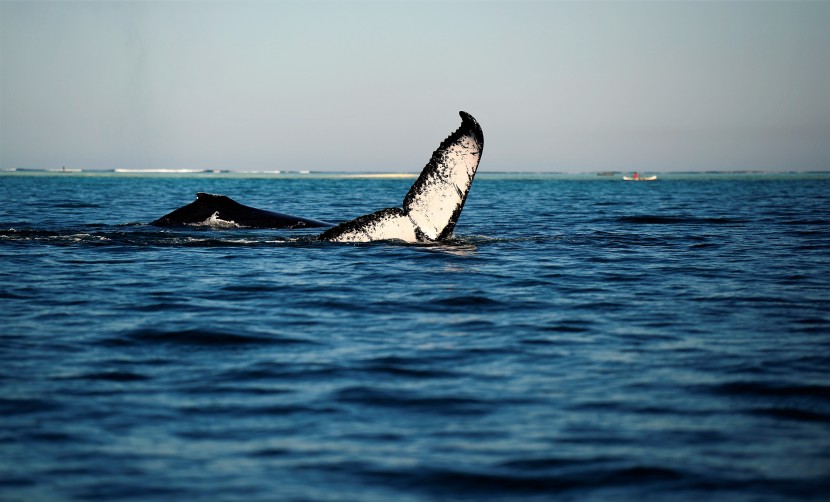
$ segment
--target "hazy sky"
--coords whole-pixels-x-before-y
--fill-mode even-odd
[[[18,2],[0,0],[0,168],[191,168],[195,169],[419,171],[441,140],[459,125],[458,109],[468,111],[480,121],[486,138],[481,171],[535,171],[743,169],[830,170],[830,2],[338,2],[174,2],[170,1]]]

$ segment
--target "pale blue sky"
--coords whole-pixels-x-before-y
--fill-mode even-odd
[[[440,141],[459,124],[458,109],[472,113],[483,126],[486,141],[481,171],[541,171],[747,169],[830,170],[830,3],[826,2],[325,2],[128,2],[1,2],[0,7],[0,168],[174,168],[256,170],[419,171]]]

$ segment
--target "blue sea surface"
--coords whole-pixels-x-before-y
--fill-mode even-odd
[[[668,175],[648,184],[598,176],[479,174],[451,242],[438,245],[408,245],[392,242],[351,245],[315,241],[317,231],[150,227],[146,223],[193,200],[196,191],[225,194],[246,205],[337,222],[400,204],[413,179],[214,174],[172,175],[0,173],[0,498],[4,500],[419,501],[540,500],[826,500],[830,491],[830,175]]]

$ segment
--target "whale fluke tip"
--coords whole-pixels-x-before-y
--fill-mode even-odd
[[[478,122],[472,115],[467,112],[463,111],[459,111],[459,114],[462,119],[462,123],[461,128],[465,126],[469,128],[476,138],[479,143],[483,144],[483,132]]]

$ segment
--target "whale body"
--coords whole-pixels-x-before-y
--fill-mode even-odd
[[[173,226],[193,225],[236,226],[255,228],[293,228],[330,227],[334,224],[307,218],[289,215],[255,208],[238,203],[227,196],[197,192],[195,201],[172,212],[150,223],[151,225],[168,227]]]
[[[160,226],[199,225],[240,226],[262,228],[287,228],[332,227],[318,236],[320,240],[334,242],[367,242],[381,240],[395,240],[412,243],[441,241],[450,237],[460,216],[481,158],[483,147],[483,132],[477,121],[470,114],[461,111],[461,126],[440,144],[404,198],[401,207],[383,209],[337,225],[317,220],[293,216],[254,208],[240,204],[225,196],[197,192],[197,200],[156,220],[150,224]]]

